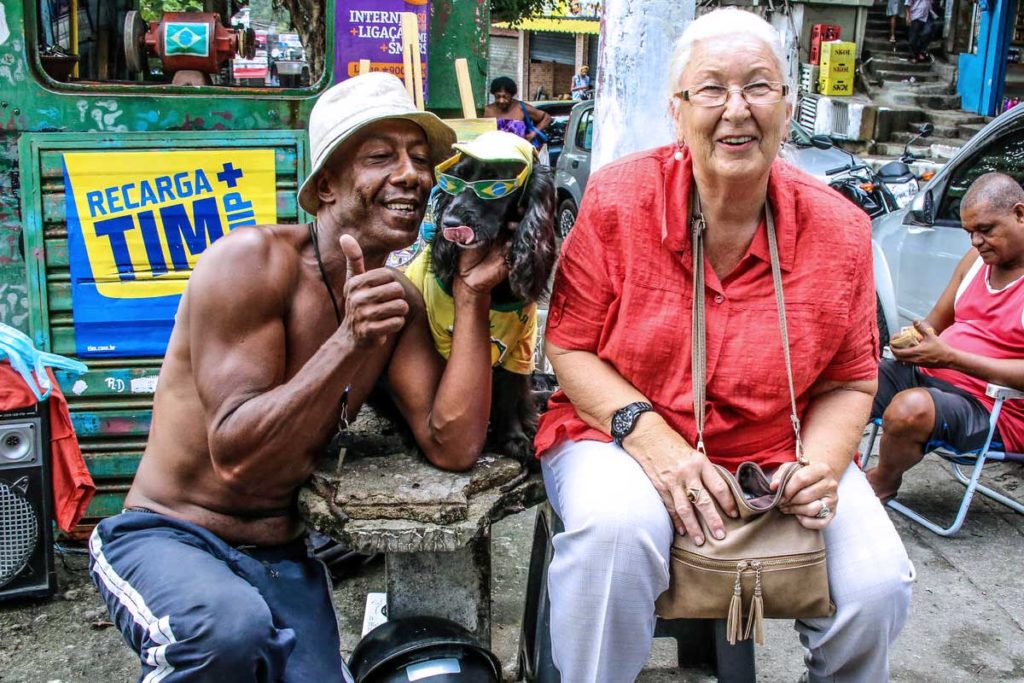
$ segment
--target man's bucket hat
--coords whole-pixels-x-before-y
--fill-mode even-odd
[[[456,137],[454,130],[432,113],[418,110],[401,81],[391,74],[374,72],[347,79],[331,87],[319,97],[310,114],[309,135],[311,150],[311,171],[300,188],[298,198],[300,206],[314,216],[320,204],[316,188],[317,176],[332,153],[354,134],[369,124],[384,120],[403,119],[417,124],[424,130],[430,149],[432,163],[436,164],[448,157]]]

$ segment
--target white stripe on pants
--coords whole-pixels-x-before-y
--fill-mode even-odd
[[[553,660],[567,683],[614,683],[634,681],[650,653],[655,623],[654,602],[669,584],[669,551],[674,533],[662,501],[639,464],[615,444],[583,441],[562,443],[542,458],[543,479],[551,504],[567,529],[553,538],[554,553],[549,570]],[[888,649],[903,626],[909,607],[914,570],[894,527],[859,469],[851,464],[840,482],[837,515],[825,531],[830,589],[838,610],[833,617],[794,622],[805,649],[810,681],[873,683],[888,680]]]

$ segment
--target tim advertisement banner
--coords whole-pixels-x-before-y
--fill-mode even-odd
[[[182,292],[199,257],[217,239],[240,226],[276,223],[275,162],[273,150],[211,150],[193,151],[64,153],[64,165],[73,316],[78,357],[118,357],[163,356]]]
[[[380,71],[392,73],[400,78],[404,78],[401,21],[401,12],[411,12],[417,15],[419,31],[419,40],[424,81],[424,97],[427,98],[427,62],[430,21],[430,0],[350,0],[339,5],[336,27],[336,55],[335,72],[337,80],[344,80],[358,74],[360,59],[369,59],[371,71]]]

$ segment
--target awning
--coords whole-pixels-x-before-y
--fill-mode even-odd
[[[528,31],[540,31],[589,34],[597,35],[600,31],[600,20],[588,19],[554,18],[547,17],[543,18],[527,19],[513,26],[510,22],[497,22],[493,25],[499,28]]]

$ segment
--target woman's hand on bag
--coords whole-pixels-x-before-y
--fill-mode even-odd
[[[715,538],[725,538],[724,525],[712,499],[716,500],[720,508],[731,517],[736,517],[738,513],[731,491],[705,455],[693,449],[677,434],[662,422],[663,427],[628,436],[624,443],[628,452],[639,462],[661,498],[679,535],[690,535],[699,546],[705,541],[700,522],[701,517]]]
[[[823,463],[812,463],[798,469],[789,480],[778,508],[781,512],[796,516],[801,525],[810,529],[824,529],[834,519],[838,503],[838,481],[831,467]],[[779,476],[783,469],[780,467],[773,476],[772,489],[777,489]]]

